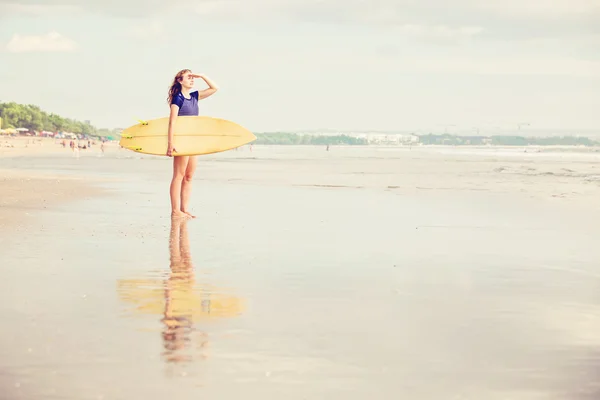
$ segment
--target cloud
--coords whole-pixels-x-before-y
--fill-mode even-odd
[[[191,2],[190,8],[203,18],[217,20],[242,19],[248,21],[304,21],[327,24],[359,25],[382,29],[406,27],[406,31],[412,30],[414,35],[432,38],[457,38],[472,37],[485,31],[485,37],[507,40],[519,40],[531,38],[600,34],[600,1],[596,0],[507,0],[502,2],[474,0],[358,0],[202,0]]]
[[[399,27],[398,32],[409,36],[438,39],[450,39],[476,36],[482,33],[484,29],[478,26],[464,26],[452,27],[444,25],[436,25],[406,24]]]
[[[0,18],[10,16],[45,16],[51,14],[60,14],[62,15],[80,12],[81,8],[75,5],[61,4],[51,4],[29,3],[23,2],[17,3],[0,0]]]
[[[552,1],[544,0],[503,0],[502,2],[486,1],[482,2],[473,0],[471,3],[481,9],[504,15],[517,16],[526,16],[540,18],[567,18],[575,16],[587,17],[600,12],[600,3],[596,0],[556,0]]]
[[[570,58],[544,57],[524,57],[509,59],[500,56],[492,57],[486,57],[478,55],[459,55],[446,57],[442,56],[416,57],[401,58],[401,63],[395,54],[381,54],[385,59],[397,66],[399,71],[410,72],[422,72],[450,74],[499,75],[561,76],[600,78],[600,61],[585,60]]]
[[[39,15],[51,13],[84,12],[95,15],[101,14],[136,19],[200,18],[200,22],[223,21],[241,21],[260,24],[271,22],[305,22],[329,24],[362,25],[379,29],[398,28],[403,26],[424,27],[418,35],[422,38],[464,38],[477,36],[481,31],[474,33],[464,32],[464,29],[480,29],[484,32],[483,37],[510,41],[546,37],[570,37],[600,33],[600,0],[507,0],[501,1],[465,0],[242,0],[183,0],[170,4],[163,0],[0,0],[0,18],[12,15]]]
[[[24,35],[14,34],[13,36],[6,46],[6,50],[13,53],[34,52],[70,52],[76,50],[77,47],[76,42],[56,32],[50,32],[44,35]]]
[[[0,0],[0,7],[8,5],[12,12],[43,9],[47,11],[54,7],[79,8],[94,12],[101,11],[116,15],[161,15],[166,9],[183,15],[192,8],[204,15],[241,15],[240,9],[253,15],[278,13],[303,18],[308,16],[321,17],[317,19],[362,21],[389,20],[405,21],[418,17],[428,17],[427,23],[441,23],[452,20],[469,20],[471,24],[479,17],[486,15],[521,17],[539,20],[551,18],[581,18],[591,20],[600,14],[600,2],[596,0],[506,0],[502,1],[462,0],[449,1],[445,0],[180,0],[173,7],[163,0]]]
[[[36,16],[50,14],[59,14],[63,15],[67,13],[80,12],[88,13],[130,17],[144,17],[150,15],[160,15],[167,7],[164,0],[73,0],[0,0],[0,11],[5,16]],[[192,2],[195,0],[182,0]]]
[[[164,34],[165,30],[164,24],[160,21],[156,20],[146,20],[132,26],[129,32],[131,36],[141,39],[155,38]]]

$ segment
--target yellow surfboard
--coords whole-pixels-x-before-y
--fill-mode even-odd
[[[173,144],[176,151],[173,155],[177,156],[210,154],[225,151],[239,147],[255,140],[256,136],[245,128],[233,122],[222,119],[204,116],[177,116],[174,127]],[[165,117],[141,122],[124,130],[121,136],[120,145],[125,148],[140,153],[166,156],[168,140],[168,129],[169,117]]]

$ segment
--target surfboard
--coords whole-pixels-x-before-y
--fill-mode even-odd
[[[211,154],[233,149],[254,141],[257,137],[247,129],[231,121],[207,116],[178,116],[174,124],[173,144],[176,151],[173,155],[178,156]],[[168,141],[168,129],[169,117],[164,117],[141,122],[123,130],[119,144],[124,148],[140,153],[166,156]]]

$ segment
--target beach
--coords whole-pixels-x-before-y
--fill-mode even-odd
[[[71,200],[87,198],[101,194],[99,189],[85,183],[85,178],[77,178],[64,174],[57,174],[50,170],[40,168],[28,171],[8,163],[12,168],[5,168],[0,171],[0,188],[3,196],[0,202],[0,226],[22,222],[28,216],[28,209],[33,211],[46,208],[51,205]],[[69,154],[75,157],[79,156],[69,148],[62,148],[61,141],[49,138],[11,137],[0,137],[0,158],[17,160],[21,157],[27,157],[52,156]],[[118,143],[105,143],[105,152],[116,151]],[[103,155],[99,143],[94,150],[97,155]]]
[[[12,141],[13,147],[0,147],[0,268],[3,274],[0,284],[0,391],[6,399],[187,399],[191,397],[321,399],[433,399],[590,400],[600,397],[596,374],[600,365],[599,235],[600,154],[584,150],[531,152],[528,148],[368,147],[256,146],[200,158],[192,195],[194,220],[174,223],[169,217],[168,187],[172,160],[132,153],[111,142],[102,153],[97,144],[76,154],[49,139],[37,144]]]

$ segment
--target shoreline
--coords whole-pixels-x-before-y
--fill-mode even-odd
[[[595,205],[600,189],[600,155],[588,151],[556,152],[529,152],[524,149],[510,149],[494,146],[414,146],[412,156],[394,154],[408,154],[409,148],[401,146],[340,146],[327,153],[317,146],[289,145],[255,145],[253,154],[246,149],[240,149],[240,154],[231,151],[203,159],[204,173],[198,177],[217,182],[229,182],[232,174],[237,176],[236,181],[271,184],[333,188],[354,188],[381,190],[403,196],[421,193],[488,193],[494,195],[516,194],[519,198],[587,208]],[[52,157],[43,165],[58,163],[72,164],[69,159],[79,157],[88,159],[85,165],[109,165],[126,155],[139,155],[135,152],[121,149],[117,142],[105,143],[105,159],[98,144],[74,154],[68,146],[64,148],[54,139],[13,138],[18,146],[10,148],[0,147],[0,159],[8,161],[0,165],[0,189],[4,195],[0,199],[0,236],[4,227],[29,218],[27,213],[36,213],[61,202],[68,202],[93,197],[106,192],[99,184],[106,181],[119,181],[115,173],[102,176],[92,173],[84,176],[37,168],[35,158]],[[298,174],[293,183],[286,178],[264,174],[266,168],[279,168],[282,164],[295,163],[296,151],[312,147],[298,165],[305,166],[307,159],[325,163],[331,158],[339,159],[324,177],[313,174]],[[381,168],[389,168],[397,161],[403,170],[396,175],[379,173]],[[451,185],[444,178],[448,174],[458,177]],[[21,162],[29,168],[20,168]],[[40,142],[30,146],[32,140]]]
[[[418,144],[387,145],[383,144],[351,145],[347,144],[330,144],[329,148],[356,148],[396,150],[439,149],[502,151],[522,152],[527,155],[538,153],[552,154],[571,153],[589,154],[600,153],[600,146],[564,145],[471,145],[461,144],[457,145],[441,144]],[[16,157],[28,155],[68,154],[74,152],[69,146],[68,140],[64,149],[61,144],[61,139],[33,137],[10,137],[0,136],[0,157]],[[250,143],[242,147],[243,149],[252,144],[255,149],[276,147],[285,148],[297,148],[308,147],[317,149],[328,146],[324,144],[289,144],[267,143]],[[80,155],[93,153],[102,154],[100,142],[96,141],[90,148],[78,150]],[[109,141],[104,143],[104,152],[109,153],[121,150],[119,141]],[[87,141],[80,141],[83,143],[87,144]]]
[[[72,150],[69,146],[69,141],[66,141],[66,147],[61,146],[62,139],[34,137],[8,137],[0,136],[0,158],[6,158],[24,156],[49,155],[56,154],[69,154],[76,157],[76,154],[71,154],[78,151],[79,155],[92,153],[97,154],[102,154],[101,143],[96,140],[90,148],[84,149]],[[104,142],[104,153],[118,151],[120,147],[117,141]],[[87,144],[87,141],[80,141],[81,144]]]

